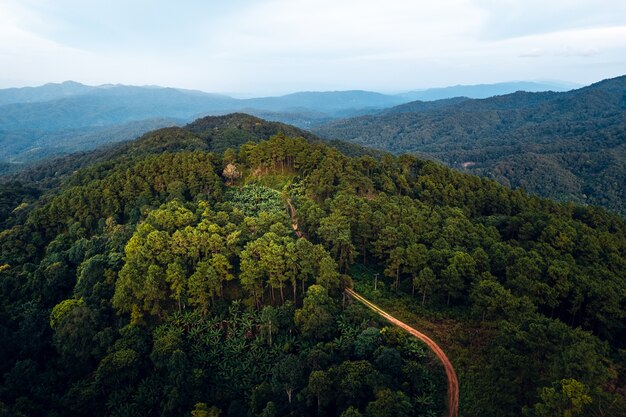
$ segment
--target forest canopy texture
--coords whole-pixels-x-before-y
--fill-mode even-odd
[[[603,206],[626,216],[626,195],[624,191],[626,180],[626,75],[596,83],[580,89],[562,93],[550,92],[531,93],[520,91],[515,93],[478,100],[459,98],[426,102],[418,101],[397,106],[378,115],[370,115],[331,122],[316,129],[315,133],[322,137],[344,140],[396,153],[410,152],[441,161],[456,169],[491,178],[511,188],[521,188],[530,193],[558,200]]]
[[[344,287],[352,287],[404,320],[430,334],[442,346],[455,367],[461,385],[460,416],[626,416],[624,377],[626,338],[626,226],[621,218],[599,208],[557,203],[508,189],[493,181],[461,173],[413,156],[369,155],[363,149],[275,133],[264,121],[241,115],[202,119],[187,127],[157,130],[134,142],[99,153],[67,159],[53,172],[42,170],[0,186],[0,416],[439,416],[446,410],[444,370],[425,346],[342,296]]]

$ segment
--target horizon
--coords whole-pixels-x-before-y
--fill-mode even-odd
[[[255,96],[273,96],[302,91],[333,91],[362,90],[389,93],[459,85],[493,84],[515,80],[529,81],[554,80],[583,85],[626,73],[626,3],[617,0],[581,1],[557,0],[548,3],[537,0],[509,0],[504,4],[486,0],[444,0],[437,2],[390,0],[383,5],[373,0],[350,0],[337,4],[329,0],[235,0],[228,3],[189,1],[183,7],[164,1],[139,0],[130,4],[118,0],[83,3],[72,0],[60,0],[55,2],[6,0],[0,4],[0,64],[5,69],[0,77],[0,88],[28,86],[72,80],[88,85],[112,84],[169,86],[216,93]]]
[[[410,88],[392,91],[380,91],[365,89],[364,88],[327,90],[305,90],[289,91],[281,93],[262,95],[254,95],[253,93],[241,92],[223,92],[209,91],[166,85],[138,85],[119,83],[87,84],[70,79],[58,82],[47,82],[35,85],[31,85],[0,87],[0,91],[5,90],[31,88],[39,88],[51,85],[60,85],[72,83],[88,87],[98,88],[115,87],[128,87],[164,89],[171,89],[185,91],[191,91],[199,93],[215,95],[221,95],[237,99],[265,98],[280,97],[303,93],[328,93],[359,92],[372,93],[390,96],[412,93],[425,92],[431,90],[459,88],[484,87],[519,83],[551,86],[560,88],[554,91],[568,91],[586,87],[593,84],[606,80],[607,78],[593,81],[588,84],[580,84],[559,80],[514,80],[490,83],[466,84],[458,84],[426,87]],[[623,75],[619,75],[611,78],[617,78]],[[545,90],[535,91],[540,92]]]

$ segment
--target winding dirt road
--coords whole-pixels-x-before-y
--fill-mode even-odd
[[[448,384],[448,417],[458,417],[459,391],[459,386],[457,376],[451,363],[443,351],[432,339],[401,321],[395,318],[351,289],[346,287],[345,292],[356,300],[362,303],[373,311],[393,324],[401,328],[425,343],[435,354],[443,364],[447,378]],[[298,238],[302,238],[303,234],[298,227],[296,211],[289,198],[286,201],[291,219],[293,229]]]
[[[290,199],[289,198],[285,201],[288,206],[290,214],[290,216],[292,220],[292,227],[295,233],[298,238],[302,238],[303,237],[303,233],[298,229],[298,223],[297,218],[296,211],[292,204]]]
[[[346,287],[345,292],[356,300],[360,302],[388,321],[406,331],[410,334],[424,342],[435,354],[443,364],[446,374],[448,382],[448,417],[458,417],[459,391],[459,386],[457,376],[451,363],[443,351],[434,341],[424,334],[418,331],[392,316],[351,289]]]

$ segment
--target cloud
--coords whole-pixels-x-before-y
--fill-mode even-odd
[[[519,56],[525,58],[554,57],[591,57],[616,50],[626,50],[626,24],[624,26],[569,30],[537,35],[521,37],[498,42],[500,49],[524,50]]]
[[[621,0],[482,0],[474,0],[474,4],[482,9],[486,16],[485,22],[481,35],[484,39],[499,40],[578,29],[612,26],[618,26],[626,24],[626,2]]]
[[[524,58],[537,58],[541,57],[545,55],[545,53],[542,49],[538,48],[533,48],[527,52],[524,52],[519,55],[519,57]]]
[[[564,79],[583,83],[626,72],[623,62],[626,55],[626,2],[611,0],[584,1],[558,0],[441,0],[435,1],[375,0],[233,0],[226,2],[189,0],[181,4],[163,0],[123,2],[118,0],[83,2],[76,0],[3,0],[0,4],[0,61],[6,78],[31,83],[72,79],[92,83],[156,84],[216,91],[234,91],[272,94],[307,89],[352,89],[402,90],[428,86],[538,78]],[[601,62],[612,63],[603,69]]]

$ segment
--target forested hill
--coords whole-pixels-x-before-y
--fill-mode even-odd
[[[408,323],[428,333],[444,348],[460,379],[460,416],[469,417],[626,416],[624,385],[626,337],[626,225],[622,219],[599,208],[554,203],[408,155],[349,156],[321,142],[279,134],[243,144],[229,135],[236,129],[270,132],[272,125],[237,114],[229,119],[202,119],[187,127],[158,130],[62,177],[61,183],[39,196],[35,181],[0,185],[4,213],[0,229],[0,416],[354,416],[379,417],[438,416],[446,409],[444,371],[424,345],[342,297],[342,289],[351,286]],[[286,205],[293,204],[302,238],[296,236]]]
[[[137,156],[166,151],[189,150],[197,150],[221,152],[230,147],[236,147],[249,142],[258,142],[280,133],[296,137],[302,137],[314,142],[323,140],[309,132],[283,123],[266,121],[243,113],[235,113],[223,116],[208,116],[197,120],[183,127],[170,127],[156,130],[145,134],[135,140],[112,144],[87,152],[78,152],[68,155],[44,160],[16,173],[0,176],[0,185],[15,181],[33,183],[46,189],[51,185],[57,185],[59,180],[76,170],[87,165],[122,156]],[[324,142],[347,155],[354,156],[368,155],[379,158],[384,152],[343,141],[330,140]]]
[[[411,152],[439,160],[454,168],[491,178],[512,188],[522,188],[531,193],[564,201],[600,205],[626,215],[626,196],[624,192],[626,181],[626,75],[568,92],[533,93],[521,92],[479,100],[451,100],[425,103],[417,102],[400,105],[381,114],[361,117],[332,122],[313,131],[323,137],[345,140],[397,153]]]

